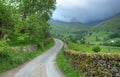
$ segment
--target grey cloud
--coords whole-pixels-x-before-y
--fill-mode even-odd
[[[118,13],[120,13],[120,0],[73,0],[75,1],[71,0],[59,0],[56,6],[57,7],[53,14],[53,17],[52,18],[56,20],[66,21],[68,22],[72,20],[72,21],[83,22],[81,23],[86,23],[99,20],[102,20],[112,16]]]

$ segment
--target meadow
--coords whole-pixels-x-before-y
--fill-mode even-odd
[[[81,44],[70,42],[67,43],[69,49],[79,51],[79,52],[83,52],[94,53],[93,49],[92,51],[93,47],[97,46],[95,45],[89,45]],[[99,53],[110,53],[115,54],[120,53],[120,47],[106,46],[100,46],[101,50]]]

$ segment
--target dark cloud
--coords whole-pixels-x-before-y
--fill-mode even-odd
[[[57,4],[56,7],[57,7],[53,14],[53,17],[52,18],[56,20],[67,21],[67,22],[71,21],[75,21],[79,22],[77,21],[84,23],[92,22],[93,21],[102,20],[110,17],[116,14],[120,13],[120,0],[73,0],[75,1],[71,0],[57,0]]]

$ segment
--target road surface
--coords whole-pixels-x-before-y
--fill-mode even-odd
[[[1,75],[0,76],[1,77],[65,77],[65,76],[59,69],[56,64],[56,57],[59,52],[63,46],[63,42],[57,39],[53,39],[55,40],[55,44],[53,48],[52,46],[52,48],[41,55],[37,57],[31,61],[21,66],[10,71],[8,71],[4,73]]]

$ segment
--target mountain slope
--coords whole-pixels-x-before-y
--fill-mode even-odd
[[[97,37],[97,40],[119,40],[120,38],[120,15],[118,15],[108,20],[96,25],[92,27],[91,27],[90,31],[92,32],[92,35],[88,36],[86,36],[86,40],[95,41]]]
[[[76,38],[77,36],[81,37],[81,36],[85,38],[85,39],[89,41],[90,40],[95,41],[97,37],[99,40],[104,40],[108,39],[107,40],[111,39],[118,40],[120,36],[120,15],[118,15],[108,20],[94,26],[86,26],[83,24],[73,22],[65,23],[67,22],[56,21],[50,20],[49,22],[51,26],[51,33],[56,36],[60,36],[62,38],[72,38],[70,37]]]
[[[47,23],[50,23],[51,29],[52,29],[51,32],[52,33],[56,34],[54,33],[58,34],[56,33],[60,34],[67,33],[74,32],[82,30],[86,30],[87,29],[86,26],[81,25],[83,24],[71,22],[67,23],[68,22],[63,22],[51,20]]]
[[[119,16],[115,16],[115,17],[111,19],[99,24],[93,27],[92,30],[99,31],[108,31],[113,32],[111,31],[115,32],[119,32],[120,30],[120,14]]]

